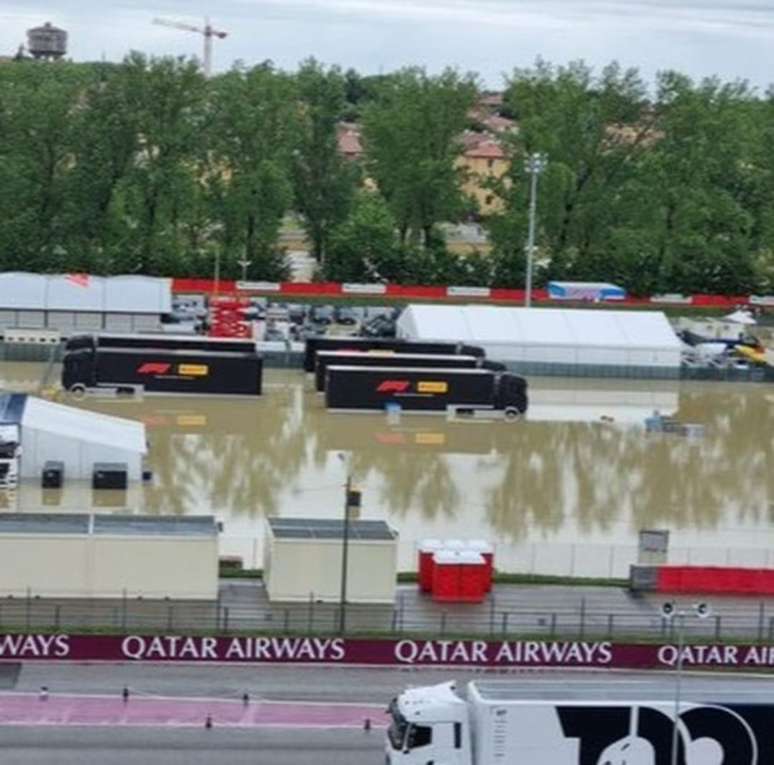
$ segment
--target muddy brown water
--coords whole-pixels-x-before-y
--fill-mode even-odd
[[[154,396],[140,400],[101,398],[62,402],[144,422],[150,444],[149,463],[155,474],[151,484],[116,493],[92,493],[87,485],[69,484],[63,492],[45,493],[35,484],[24,484],[5,506],[27,511],[83,510],[172,514],[214,513],[224,524],[221,554],[242,556],[246,566],[262,566],[265,517],[270,515],[341,517],[344,485],[348,469],[363,492],[362,518],[385,518],[400,533],[399,568],[413,568],[416,541],[426,538],[481,538],[496,544],[498,568],[510,571],[623,577],[636,559],[639,529],[669,529],[670,561],[716,564],[774,565],[774,467],[772,455],[774,424],[774,385],[544,379],[530,379],[531,407],[526,422],[455,422],[439,416],[404,415],[393,422],[386,415],[328,414],[309,380],[296,370],[268,370],[264,396],[259,400]],[[701,438],[645,434],[642,422],[654,409],[705,428]],[[0,363],[0,388],[35,392],[45,366],[38,363]]]

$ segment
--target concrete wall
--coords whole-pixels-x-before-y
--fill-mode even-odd
[[[271,601],[308,601],[311,594],[315,600],[338,602],[340,598],[342,551],[342,542],[337,540],[278,540],[271,535],[265,545],[264,573],[268,595]],[[382,542],[350,540],[348,551],[347,601],[362,603],[393,603],[395,594],[397,569],[397,540]]]
[[[218,579],[218,554],[216,537],[128,537],[71,535],[9,534],[0,537],[0,596],[25,597],[29,591],[32,596],[69,598],[84,597],[121,598],[124,593],[129,597],[213,600],[217,597]]]

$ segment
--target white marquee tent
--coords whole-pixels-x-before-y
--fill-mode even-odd
[[[663,376],[675,376],[680,365],[681,343],[663,312],[504,307],[481,305],[433,305],[411,304],[401,315],[397,324],[398,335],[409,339],[458,342],[482,346],[489,358],[514,365],[536,366],[570,365],[598,368],[646,368],[663,371]]]

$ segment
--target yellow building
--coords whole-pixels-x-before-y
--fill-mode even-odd
[[[485,216],[503,210],[503,200],[489,186],[493,180],[501,179],[508,173],[509,161],[499,141],[490,134],[468,131],[463,137],[464,152],[458,163],[467,176],[462,191],[475,200],[480,214]]]

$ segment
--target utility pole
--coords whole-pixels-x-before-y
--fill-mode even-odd
[[[211,76],[212,68],[212,48],[213,38],[224,39],[229,34],[224,31],[214,29],[209,22],[209,18],[205,18],[205,23],[203,27],[199,27],[183,23],[160,18],[154,18],[153,24],[159,25],[200,34],[203,36],[203,52],[202,67],[204,75],[207,79]]]
[[[218,248],[215,253],[214,265],[213,284],[214,294],[216,297],[219,293],[220,271],[220,249]]]
[[[537,193],[538,177],[543,171],[548,163],[545,155],[535,152],[528,157],[525,163],[525,168],[531,179],[530,190],[528,240],[526,248],[527,260],[525,294],[525,306],[530,308],[532,296],[532,283],[534,259]]]
[[[350,530],[350,510],[359,508],[361,503],[361,491],[352,487],[352,478],[349,465],[344,454],[339,453],[339,457],[345,464],[347,468],[347,478],[345,486],[345,496],[342,535],[342,557],[340,591],[339,632],[343,636],[346,632],[347,590],[348,564],[348,553]]]

